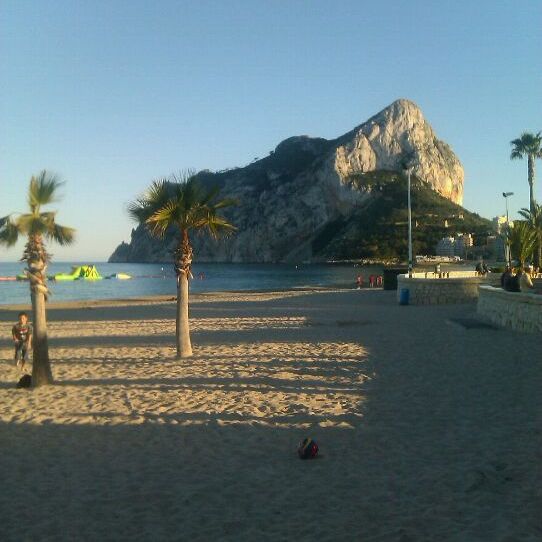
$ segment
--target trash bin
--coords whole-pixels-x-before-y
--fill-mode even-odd
[[[400,291],[399,304],[402,305],[408,305],[409,303],[409,289],[403,287]]]

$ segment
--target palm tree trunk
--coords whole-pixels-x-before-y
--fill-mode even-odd
[[[190,337],[189,320],[189,286],[188,281],[191,276],[192,248],[190,244],[187,230],[181,231],[181,242],[175,252],[175,268],[177,276],[177,299],[176,332],[177,359],[193,356]]]
[[[49,357],[46,315],[45,307],[48,291],[46,284],[46,264],[48,256],[40,235],[31,235],[27,244],[23,258],[28,262],[27,273],[30,283],[33,323],[33,333],[32,342],[33,352],[32,383],[33,387],[52,384],[53,380]]]
[[[189,289],[188,278],[185,273],[181,273],[178,278],[177,305],[176,331],[177,353],[177,358],[191,357],[192,353],[189,324],[189,313],[188,309],[189,303]]]
[[[533,214],[535,210],[534,184],[535,180],[535,158],[532,154],[528,154],[528,180],[530,192],[530,210]]]
[[[45,305],[45,297],[43,293],[31,293],[33,320],[33,352],[32,383],[33,387],[51,384],[53,383],[53,378],[49,358],[47,329]]]

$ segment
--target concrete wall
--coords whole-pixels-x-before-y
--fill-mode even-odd
[[[409,303],[415,305],[447,304],[454,303],[467,303],[476,301],[478,297],[478,288],[480,284],[486,284],[495,277],[487,278],[476,276],[474,272],[462,272],[458,273],[450,273],[450,278],[433,278],[432,273],[428,274],[432,277],[425,278],[425,273],[415,273],[411,279],[406,275],[398,275],[397,301],[400,301],[401,290],[405,288],[409,290]]]
[[[466,270],[464,271],[451,271],[447,273],[441,272],[440,276],[435,273],[431,271],[427,272],[416,272],[412,273],[412,278],[420,278],[435,279],[435,280],[443,278],[470,278],[479,276],[474,270]]]
[[[529,332],[542,333],[542,295],[529,293],[509,292],[500,289],[485,285],[480,287],[477,309],[477,313],[481,316],[500,326],[509,327],[515,330]]]

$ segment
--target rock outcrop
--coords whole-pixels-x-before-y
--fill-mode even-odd
[[[270,155],[245,167],[216,173],[205,171],[198,174],[200,181],[207,186],[220,185],[223,195],[237,198],[241,204],[224,212],[229,220],[238,227],[237,233],[226,241],[217,242],[204,238],[193,238],[198,261],[265,262],[310,260],[315,258],[311,242],[333,221],[346,218],[371,197],[371,187],[360,187],[356,179],[375,172],[401,172],[408,164],[415,176],[446,198],[458,204],[462,202],[464,173],[461,164],[448,145],[437,138],[418,107],[409,100],[399,100],[350,132],[334,140],[302,136],[292,137],[280,143]],[[175,241],[173,233],[162,242],[150,239],[141,226],[132,232],[131,244],[122,243],[109,260],[134,262],[169,261]]]

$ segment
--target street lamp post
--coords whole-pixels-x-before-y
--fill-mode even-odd
[[[505,199],[506,213],[506,224],[507,232],[508,234],[509,226],[509,220],[508,201],[508,197],[509,197],[515,194],[512,192],[503,192],[502,194]],[[505,258],[509,266],[511,265],[511,257],[508,237],[507,235],[505,247],[506,255],[505,253]]]
[[[405,169],[407,174],[408,208],[408,274],[409,278],[412,278],[413,265],[412,242],[412,227],[411,204],[411,176],[413,167],[409,167]]]

